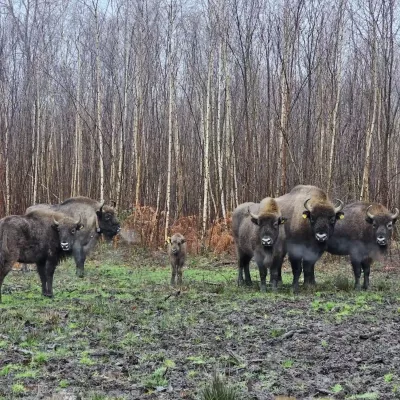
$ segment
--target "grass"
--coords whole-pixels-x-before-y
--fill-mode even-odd
[[[400,279],[387,280],[381,271],[376,279],[379,287],[374,287],[375,276],[371,277],[372,289],[367,292],[353,292],[351,271],[347,268],[347,280],[334,273],[316,273],[319,284],[316,290],[301,291],[297,297],[293,295],[290,285],[292,278],[288,268],[283,274],[283,287],[276,293],[260,293],[258,271],[252,266],[251,273],[254,283],[253,287],[238,287],[236,266],[210,267],[215,261],[205,257],[192,258],[184,274],[184,285],[181,289],[169,287],[170,269],[166,262],[161,262],[145,253],[122,255],[100,250],[87,265],[85,279],[77,279],[71,260],[57,268],[54,285],[54,299],[43,298],[40,293],[39,278],[35,272],[13,272],[7,276],[3,289],[3,302],[0,306],[0,398],[35,397],[38,383],[49,395],[61,391],[84,398],[150,398],[161,391],[167,400],[179,396],[198,399],[251,399],[253,391],[260,399],[267,393],[301,398],[313,392],[313,385],[319,388],[315,371],[328,360],[334,366],[338,351],[346,358],[354,348],[344,349],[337,332],[353,332],[358,329],[368,332],[391,323],[398,316]],[[341,385],[329,380],[324,389],[342,396],[374,395],[376,388],[361,387],[362,379],[350,378],[338,371],[334,375]],[[387,371],[377,371],[381,384],[379,398],[399,391],[399,381],[388,355]],[[363,343],[371,353],[392,336],[382,336],[381,343],[374,343],[367,338]],[[379,365],[365,361],[365,374]],[[346,378],[354,385],[355,393],[347,393]],[[388,283],[383,289],[380,281]]]

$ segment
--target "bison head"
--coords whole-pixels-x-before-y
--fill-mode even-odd
[[[307,199],[304,204],[306,211],[303,212],[303,218],[308,219],[310,223],[312,231],[317,242],[321,243],[325,243],[333,233],[335,224],[337,220],[343,218],[344,214],[341,211],[343,207],[343,201],[336,199],[339,204],[335,207],[333,207],[329,204],[325,203],[317,203],[312,208],[309,202],[310,199]]]
[[[395,223],[399,214],[399,210],[396,208],[394,214],[388,213],[379,213],[375,215],[371,213],[370,209],[372,206],[371,204],[366,211],[366,221],[371,224],[376,242],[379,246],[386,247],[391,238],[394,223]]]
[[[286,222],[286,218],[280,216],[276,214],[257,215],[251,212],[249,207],[248,211],[252,222],[259,227],[259,235],[260,241],[263,247],[267,248],[273,246],[277,239],[279,235],[279,229],[280,225]]]
[[[180,234],[176,234],[169,238],[168,243],[170,248],[170,252],[171,254],[176,255],[180,252],[182,247],[186,242],[185,238],[181,235]]]
[[[59,237],[60,245],[63,251],[70,251],[72,248],[75,240],[75,236],[77,231],[83,228],[83,226],[81,223],[81,216],[78,221],[72,219],[71,217],[66,216],[57,220],[53,216],[53,227],[58,231]]]
[[[118,234],[121,229],[120,224],[117,218],[114,208],[110,206],[104,205],[103,201],[100,208],[96,213],[98,218],[100,232],[104,234],[106,240],[112,240],[114,236]]]

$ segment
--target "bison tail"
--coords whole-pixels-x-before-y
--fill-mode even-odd
[[[9,253],[7,243],[7,232],[4,232],[3,237],[1,241],[0,252],[0,266],[5,264],[7,260],[9,257]]]

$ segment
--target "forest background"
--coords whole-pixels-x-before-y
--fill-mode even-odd
[[[400,67],[400,2],[393,0],[222,0],[218,1],[136,0],[2,0],[0,6],[0,216],[23,213],[27,206],[40,202],[57,203],[71,196],[84,195],[98,199],[114,200],[120,213],[128,215],[148,244],[161,242],[170,231],[191,228],[201,242],[220,224],[229,223],[229,213],[240,203],[283,194],[299,183],[314,184],[327,191],[330,196],[348,202],[356,200],[379,201],[391,208],[400,206],[400,137],[399,133]]]

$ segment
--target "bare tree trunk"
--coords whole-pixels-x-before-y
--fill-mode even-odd
[[[202,227],[202,241],[204,240],[206,232],[207,226],[207,221],[209,213],[209,182],[210,178],[209,159],[209,144],[211,124],[211,85],[212,71],[213,55],[211,50],[208,68],[207,86],[206,103],[206,112],[204,128],[204,163],[203,198],[203,204]]]

